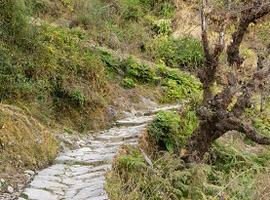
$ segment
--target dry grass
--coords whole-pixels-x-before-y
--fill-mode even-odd
[[[194,8],[194,4],[192,3],[187,3],[186,1],[180,0],[175,0],[175,3],[177,7],[177,11],[174,20],[174,30],[173,37],[178,38],[178,37],[182,37],[186,35],[189,35],[200,40],[201,36],[200,20],[198,11]]]
[[[21,175],[24,170],[29,169],[34,170],[38,168],[42,168],[52,162],[52,161],[56,155],[58,149],[58,145],[51,132],[48,130],[30,115],[26,113],[22,110],[17,107],[9,105],[0,104],[0,173],[0,177],[7,180],[16,187],[14,183],[23,181]]]
[[[258,176],[256,181],[257,187],[257,191],[256,196],[257,200],[269,200],[270,194],[270,169],[268,169],[262,173]]]

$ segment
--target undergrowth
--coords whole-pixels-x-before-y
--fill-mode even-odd
[[[173,69],[167,66],[163,63],[159,64],[148,63],[144,63],[141,61],[132,57],[122,58],[121,59],[114,56],[110,53],[105,51],[101,51],[103,61],[106,65],[109,71],[112,75],[114,79],[122,79],[122,86],[126,88],[133,88],[137,85],[150,85],[155,86],[160,89],[161,96],[159,100],[162,103],[170,103],[193,97],[197,98],[197,101],[200,101],[202,93],[202,89],[201,84],[194,76],[188,73],[184,72],[179,69]]]
[[[41,124],[36,120],[29,114],[20,109],[15,106],[0,104],[0,163],[1,161],[0,170],[0,177],[11,183],[15,187],[17,187],[15,183],[19,181],[22,182],[24,177],[19,174],[24,172],[23,171],[27,169],[35,170],[46,166],[52,163],[57,153],[58,149],[58,143],[55,139],[51,131]]]
[[[119,153],[114,162],[112,171],[107,174],[107,184],[106,188],[112,200],[130,199],[131,200],[147,199],[156,200],[176,200],[180,199],[213,200],[227,199],[234,200],[257,200],[259,195],[263,200],[267,194],[267,188],[260,185],[269,181],[269,158],[270,160],[269,147],[261,148],[258,152],[252,143],[240,143],[241,139],[228,135],[216,141],[211,150],[207,155],[204,163],[185,163],[180,156],[186,142],[198,125],[198,119],[192,107],[189,107],[180,112],[171,111],[167,112],[160,112],[148,127],[146,141],[152,148],[146,148],[147,153],[152,156],[147,157],[143,151],[144,142],[138,147],[125,146]],[[264,131],[267,124],[263,126],[255,120],[258,129]]]
[[[187,165],[180,159],[178,154],[168,153],[160,153],[160,155],[152,159],[153,167],[149,165],[141,151],[133,147],[125,147],[120,153],[115,161],[112,171],[107,174],[107,190],[111,199],[114,200],[128,199],[133,200],[146,199],[157,200],[190,199],[207,200],[211,199],[216,200],[222,199],[239,200],[255,200],[257,197],[257,184],[260,178],[268,169],[267,164],[269,164],[269,153],[265,151],[258,154],[243,152],[231,144],[226,146],[219,142],[214,145],[214,150],[211,157],[207,163],[203,164],[195,164]]]

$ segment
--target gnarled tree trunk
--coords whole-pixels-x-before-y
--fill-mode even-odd
[[[199,77],[203,85],[204,90],[203,103],[202,107],[198,111],[198,116],[200,117],[201,121],[198,127],[188,141],[186,147],[188,153],[187,153],[186,157],[189,162],[200,162],[208,151],[214,141],[230,130],[235,130],[243,133],[250,139],[260,144],[270,144],[270,138],[268,138],[258,134],[252,126],[243,122],[239,119],[242,115],[246,108],[250,107],[252,94],[257,90],[259,84],[270,76],[270,66],[265,66],[254,73],[253,77],[246,84],[238,84],[237,76],[237,72],[229,72],[226,74],[228,81],[222,92],[214,96],[211,92],[211,87],[216,80],[217,71],[220,66],[219,63],[219,58],[224,49],[224,34],[225,26],[230,16],[225,14],[223,22],[220,25],[220,34],[218,43],[212,51],[211,51],[208,39],[206,27],[206,18],[204,12],[205,3],[204,2],[201,11],[202,43],[204,48],[205,58],[204,66],[199,73]],[[242,11],[238,27],[232,36],[233,40],[227,49],[227,58],[232,71],[244,63],[239,54],[239,48],[248,29],[249,24],[270,13],[270,4],[263,0],[251,0],[252,4],[246,9]],[[238,98],[232,109],[228,112],[228,106],[232,103],[233,99],[236,94],[238,94]]]

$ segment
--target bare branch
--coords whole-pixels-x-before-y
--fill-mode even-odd
[[[211,60],[211,55],[210,51],[208,38],[207,31],[207,25],[205,11],[205,7],[206,5],[205,0],[202,0],[201,17],[201,29],[202,33],[201,34],[202,40],[206,62],[209,60]]]
[[[262,135],[258,133],[257,132],[251,125],[244,123],[243,123],[239,120],[235,118],[232,118],[228,120],[228,121],[231,127],[230,128],[231,130],[235,130],[242,133],[246,135],[246,137],[259,144],[266,145],[270,145],[270,138]]]
[[[258,1],[253,1],[253,6],[247,10],[243,11],[242,15],[240,19],[240,22],[237,29],[233,34],[232,36],[233,40],[230,45],[229,45],[227,50],[228,60],[229,64],[232,65],[240,66],[243,62],[243,58],[239,55],[239,51],[240,45],[245,35],[250,24],[270,13],[270,3],[265,3],[261,0],[260,1],[256,0]]]

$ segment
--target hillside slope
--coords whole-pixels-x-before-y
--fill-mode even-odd
[[[170,0],[161,0],[157,1],[147,0],[119,0],[115,1],[91,0],[70,1],[66,0],[2,0],[0,4],[0,72],[1,129],[0,142],[1,161],[0,175],[5,181],[0,187],[0,193],[7,192],[9,186],[16,190],[18,186],[26,181],[24,170],[36,170],[50,164],[54,158],[60,145],[54,138],[62,132],[69,134],[87,133],[91,130],[96,130],[108,127],[116,120],[135,110],[148,108],[151,103],[173,103],[189,97],[197,98],[201,93],[201,86],[199,82],[193,75],[170,67],[179,67],[194,69],[202,64],[202,49],[198,40],[188,36],[177,38],[172,37],[173,27],[173,18],[176,8],[174,2]]]

